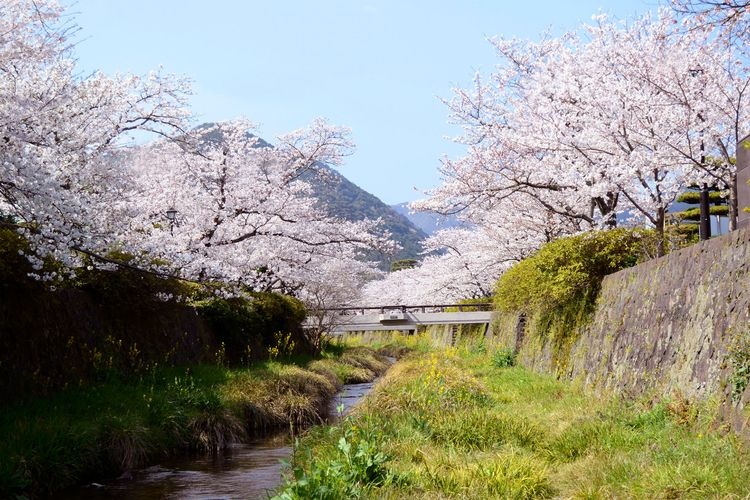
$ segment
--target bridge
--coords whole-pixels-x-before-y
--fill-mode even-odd
[[[390,306],[364,307],[348,307],[325,309],[311,313],[305,323],[305,328],[324,328],[330,334],[343,334],[349,332],[392,331],[396,330],[405,331],[415,331],[420,326],[445,325],[482,324],[489,325],[492,313],[492,304],[488,303],[476,304],[423,305],[409,306],[402,305]]]

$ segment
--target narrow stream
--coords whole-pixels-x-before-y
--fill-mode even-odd
[[[289,431],[246,443],[236,445],[216,455],[202,455],[175,458],[163,461],[160,465],[134,471],[131,477],[123,478],[102,484],[94,483],[73,491],[68,498],[91,499],[151,500],[160,499],[244,499],[265,498],[280,485],[284,466],[282,462],[290,459],[292,452]],[[374,382],[358,384],[347,384],[332,400],[330,410],[333,420],[337,417],[337,408],[343,405],[344,415],[373,388]]]

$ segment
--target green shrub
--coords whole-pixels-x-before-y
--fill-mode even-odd
[[[676,199],[677,202],[685,203],[690,204],[698,204],[700,201],[700,191],[685,191],[679,195]],[[727,196],[723,195],[721,191],[709,191],[709,201],[712,203],[723,203],[727,201]]]
[[[305,309],[301,302],[294,298],[276,293],[252,293],[249,298],[236,297],[227,299],[216,297],[196,303],[196,307],[201,315],[208,319],[217,337],[218,342],[225,344],[227,360],[233,363],[246,362],[264,358],[271,350],[292,345],[298,348],[303,347],[299,341],[294,343],[288,334],[299,332],[305,316]],[[280,340],[285,340],[284,346],[279,346]],[[284,356],[293,353],[284,351]]]
[[[596,231],[558,239],[543,246],[534,254],[512,267],[501,276],[496,286],[494,304],[496,309],[508,313],[523,314],[529,319],[526,329],[538,337],[542,343],[551,345],[552,364],[558,373],[564,373],[567,367],[572,346],[585,325],[591,317],[603,278],[607,275],[636,264],[660,246],[658,238],[652,230],[618,228],[606,231]]]
[[[511,367],[516,364],[516,356],[515,352],[511,349],[505,348],[507,349],[501,349],[495,352],[492,359],[492,362],[495,367],[502,368]]]
[[[682,219],[696,221],[700,220],[700,208],[692,208],[678,213]],[[711,215],[723,216],[727,216],[729,211],[728,205],[721,205],[717,206],[711,206],[709,209]]]
[[[293,468],[293,476],[274,499],[286,500],[316,498],[321,499],[358,498],[368,491],[393,482],[395,477],[389,470],[387,465],[391,458],[380,450],[383,448],[382,435],[354,425],[352,420],[347,418],[340,429],[341,435],[336,444],[335,450],[324,458],[314,460],[309,456],[310,469],[299,467]],[[331,432],[339,432],[338,428],[333,428]]]
[[[518,263],[503,274],[496,285],[495,307],[503,311],[549,311],[568,303],[583,299],[594,302],[604,276],[639,263],[644,243],[649,237],[649,231],[639,230],[615,229],[606,231],[596,231],[559,239],[545,245],[530,257]]]

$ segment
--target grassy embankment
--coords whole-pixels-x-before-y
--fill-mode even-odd
[[[137,379],[108,381],[64,390],[52,397],[30,401],[4,408],[0,415],[0,498],[45,495],[77,483],[119,473],[165,455],[183,450],[218,450],[233,442],[280,428],[298,428],[321,422],[330,400],[343,383],[371,381],[387,368],[383,357],[364,347],[325,353],[320,359],[300,358],[284,361],[267,361],[241,369],[205,365],[188,368],[161,368]]]
[[[279,498],[343,498],[356,496],[386,498],[555,498],[745,498],[750,492],[750,461],[746,448],[733,437],[714,429],[711,406],[698,407],[681,400],[659,401],[649,397],[635,402],[591,395],[569,383],[513,366],[509,352],[486,353],[483,346],[417,352],[395,365],[352,415],[337,426],[316,428],[303,438],[295,454],[293,480],[280,491]]]

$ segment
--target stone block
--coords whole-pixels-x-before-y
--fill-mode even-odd
[[[750,227],[750,213],[745,212],[743,209],[750,206],[750,185],[747,184],[750,179],[750,136],[748,136],[741,141],[737,149],[737,166],[738,200],[739,213],[738,216],[738,228]]]

